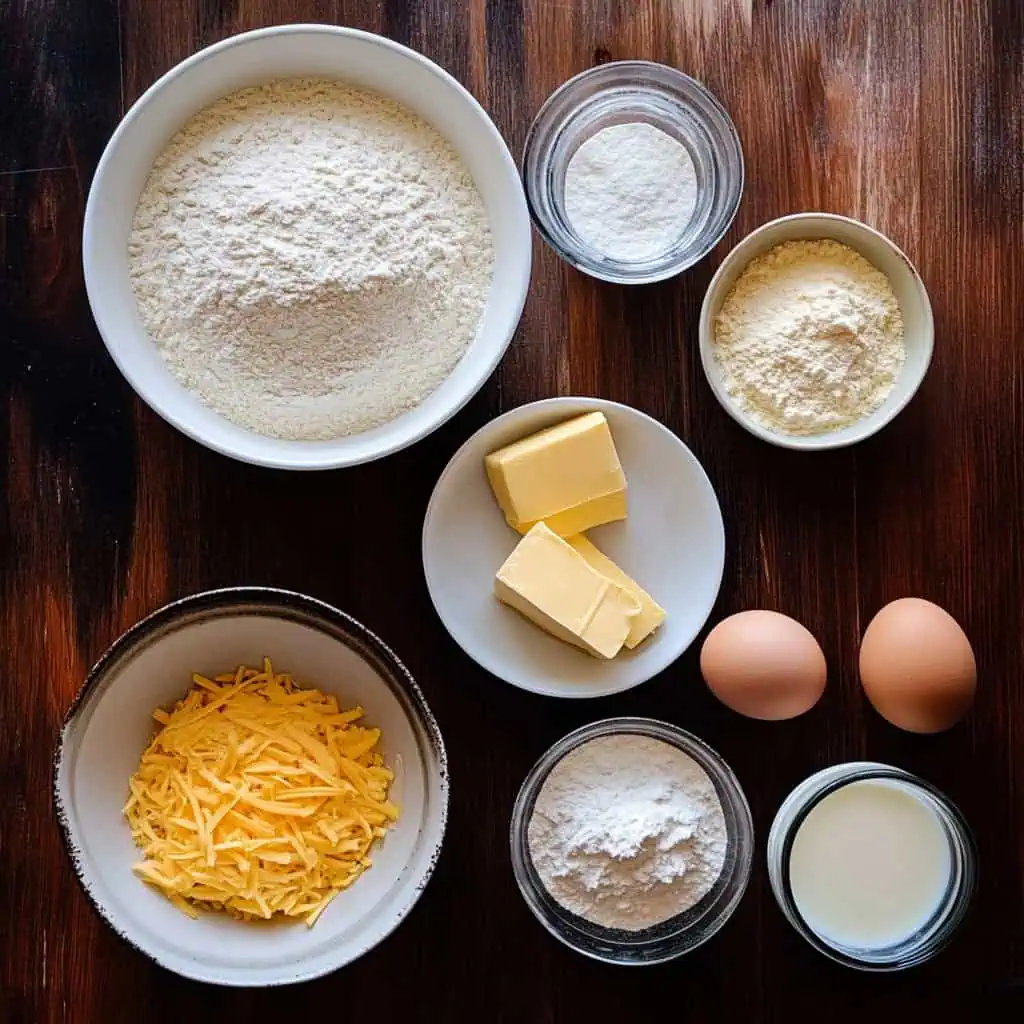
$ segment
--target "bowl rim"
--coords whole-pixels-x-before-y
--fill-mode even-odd
[[[522,147],[520,167],[529,215],[541,238],[562,260],[579,271],[597,280],[617,285],[636,286],[659,284],[681,275],[707,258],[731,227],[742,203],[746,185],[746,165],[741,138],[732,117],[722,101],[703,81],[671,65],[657,61],[640,59],[625,59],[601,63],[576,73],[551,92],[538,109],[530,124]],[[694,258],[677,261],[647,275],[629,276],[606,270],[586,260],[580,260],[554,237],[545,219],[540,213],[526,174],[528,160],[536,145],[539,131],[558,99],[569,94],[591,78],[616,72],[626,73],[646,69],[675,80],[676,85],[683,90],[692,89],[722,116],[728,128],[728,137],[735,147],[735,154],[738,164],[738,183],[735,196],[731,199],[729,212],[721,228]]]
[[[450,805],[450,778],[447,754],[440,728],[416,680],[394,651],[370,629],[338,608],[311,596],[282,588],[259,586],[235,586],[202,591],[164,604],[129,627],[106,648],[89,671],[63,717],[52,752],[51,767],[51,800],[63,845],[79,885],[97,914],[124,942],[156,964],[180,976],[226,987],[275,987],[313,980],[348,966],[382,943],[399,927],[418,902],[432,876],[442,851]],[[387,666],[408,697],[438,765],[431,784],[436,787],[438,829],[437,840],[427,854],[425,872],[392,924],[369,947],[342,963],[322,965],[312,970],[299,970],[287,977],[259,980],[216,975],[199,964],[188,972],[130,938],[84,878],[82,867],[83,857],[71,829],[71,816],[61,779],[69,730],[91,694],[126,659],[143,646],[174,630],[176,623],[185,616],[245,605],[271,607],[275,613],[291,611],[306,621],[339,629],[356,636],[372,655]]]
[[[438,620],[459,649],[477,665],[500,682],[542,697],[575,701],[597,699],[622,693],[642,685],[671,667],[691,648],[710,618],[721,591],[726,559],[726,534],[719,496],[704,466],[686,442],[663,423],[634,406],[608,399],[578,395],[556,396],[525,403],[508,410],[489,420],[470,435],[452,454],[434,485],[424,514],[420,537],[422,569],[431,603]],[[436,573],[432,573],[428,560],[428,530],[436,514],[436,504],[445,481],[481,434],[533,411],[557,410],[564,407],[567,417],[587,411],[606,411],[610,409],[635,418],[649,428],[666,434],[685,451],[686,460],[706,486],[718,512],[718,528],[715,539],[717,556],[717,582],[703,610],[700,624],[684,643],[678,643],[649,670],[640,672],[636,678],[601,691],[580,693],[561,684],[559,691],[530,685],[519,676],[512,678],[489,660],[482,660],[463,644],[439,609],[435,594]],[[495,515],[502,516],[496,506]]]
[[[142,92],[121,118],[105,146],[90,182],[83,219],[81,260],[87,297],[96,328],[110,357],[135,394],[163,420],[204,447],[245,463],[283,470],[313,471],[343,468],[375,461],[407,448],[432,433],[454,416],[477,394],[500,363],[514,339],[529,292],[532,269],[531,222],[519,170],[504,137],[480,102],[451,74],[429,58],[407,46],[377,34],[345,26],[310,23],[295,23],[261,28],[239,33],[204,47],[171,67]],[[518,265],[514,276],[519,298],[511,311],[509,334],[452,403],[397,440],[380,439],[372,451],[351,455],[337,449],[359,434],[324,442],[296,441],[282,443],[300,446],[305,454],[300,462],[285,456],[261,455],[262,436],[248,430],[251,437],[239,443],[210,440],[177,410],[178,402],[152,395],[149,388],[127,366],[105,312],[106,303],[99,300],[101,271],[94,263],[95,238],[105,229],[98,221],[95,197],[102,189],[121,144],[161,90],[200,65],[232,49],[264,39],[291,35],[319,35],[350,39],[379,48],[417,64],[443,82],[473,113],[481,131],[496,147],[504,167],[510,202],[517,207]],[[478,338],[473,339],[466,354],[477,344]]]
[[[699,353],[704,376],[717,401],[729,416],[749,433],[775,446],[798,451],[826,451],[852,446],[873,436],[890,424],[913,399],[927,374],[934,351],[934,316],[926,286],[916,266],[896,243],[882,232],[855,218],[827,212],[806,211],[776,218],[762,224],[746,235],[728,252],[715,272],[705,292],[699,320]],[[748,253],[762,237],[784,225],[807,223],[810,232],[804,238],[813,238],[813,225],[833,223],[849,226],[854,232],[876,240],[891,251],[907,268],[921,302],[923,323],[921,347],[924,357],[920,372],[911,383],[907,391],[877,423],[866,428],[867,417],[838,431],[815,435],[796,435],[776,433],[758,424],[742,410],[722,388],[712,370],[712,307],[717,301],[724,277],[743,259],[747,266],[760,252]],[[836,436],[850,430],[848,436]]]
[[[718,751],[699,736],[665,720],[644,716],[615,716],[593,722],[573,730],[551,745],[533,764],[517,792],[510,821],[509,835],[513,873],[521,895],[535,917],[549,933],[573,951],[602,963],[625,967],[652,966],[670,961],[701,947],[715,936],[731,919],[746,893],[752,875],[756,844],[756,832],[748,798],[734,770]],[[624,959],[578,945],[550,916],[545,901],[557,902],[539,885],[540,893],[530,876],[528,830],[532,810],[543,786],[552,771],[569,753],[593,740],[612,735],[641,735],[669,744],[689,755],[708,776],[720,797],[723,786],[728,792],[730,808],[735,815],[745,851],[733,864],[732,892],[696,942],[672,949],[660,956],[643,960]],[[686,935],[686,931],[678,933],[677,939]]]

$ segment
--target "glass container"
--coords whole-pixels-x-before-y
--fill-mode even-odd
[[[851,762],[824,769],[798,785],[779,808],[768,837],[767,856],[770,883],[781,910],[792,926],[818,951],[843,965],[866,971],[897,971],[929,960],[947,945],[967,912],[977,881],[977,855],[971,831],[956,806],[930,784],[904,770],[875,762]],[[889,945],[867,948],[847,945],[814,929],[800,912],[792,889],[790,865],[794,842],[800,828],[816,805],[847,785],[867,781],[882,781],[917,799],[935,814],[948,847],[949,878],[932,914],[914,932]]]
[[[717,753],[697,737],[671,724],[644,718],[614,718],[594,723],[572,732],[549,749],[528,774],[515,803],[510,830],[512,862],[516,881],[531,911],[551,934],[575,951],[604,962],[628,965],[654,964],[670,960],[701,945],[717,933],[737,908],[749,881],[754,845],[753,823],[747,800],[732,770]],[[553,768],[571,751],[592,740],[611,735],[639,735],[663,741],[686,753],[704,770],[713,783],[723,809],[727,835],[727,849],[721,874],[709,892],[693,907],[657,925],[635,932],[608,928],[586,920],[570,912],[548,893],[531,860],[527,831],[539,793]]]
[[[570,79],[547,99],[529,130],[523,154],[523,178],[530,213],[541,235],[563,259],[587,274],[613,283],[636,284],[652,283],[674,276],[702,259],[722,238],[735,216],[743,192],[744,163],[739,139],[731,118],[716,98],[698,81],[673,68],[647,61],[624,61],[600,65]],[[665,251],[642,261],[617,259],[593,247],[575,231],[565,212],[565,176],[570,160],[582,144],[604,128],[633,121],[653,124],[685,146],[694,164],[697,181],[697,200],[694,212],[679,238]]]

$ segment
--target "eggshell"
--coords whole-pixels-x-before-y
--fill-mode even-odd
[[[805,627],[791,618],[772,611],[752,610],[736,614],[720,622],[707,637],[702,648],[700,662],[702,674],[710,690],[728,707],[748,717],[764,720],[780,720],[795,717],[808,711],[821,697],[826,683],[827,667],[820,645]]]
[[[914,733],[936,733],[951,728],[968,712],[975,694],[977,679],[976,662],[970,642],[959,624],[944,609],[923,599],[907,598],[892,602],[881,609],[869,623],[861,643],[859,663],[861,681],[868,699],[879,713],[895,726]]]

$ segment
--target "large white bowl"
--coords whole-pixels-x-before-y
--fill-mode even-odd
[[[409,913],[426,885],[440,852],[449,807],[446,756],[440,733],[419,689],[403,665],[377,637],[340,611],[301,595],[263,588],[235,588],[196,595],[157,611],[120,638],[93,669],[64,724],[55,760],[54,792],[57,811],[74,867],[88,896],[105,919],[126,940],[162,966],[192,979],[233,986],[277,985],[310,979],[346,965],[384,939]],[[194,671],[207,674],[233,670],[239,663],[258,664],[265,655],[302,683],[336,696],[345,707],[363,706],[367,724],[381,727],[384,762],[396,772],[390,794],[402,810],[398,822],[372,852],[373,866],[328,906],[312,929],[303,923],[243,922],[212,912],[192,920],[132,874],[132,864],[141,859],[122,813],[130,779],[154,731],[151,712],[184,696]]]
[[[724,523],[714,489],[697,458],[671,430],[638,410],[608,400],[562,396],[518,407],[488,423],[457,451],[437,482],[426,513],[422,537],[423,561],[428,590],[441,621],[465,652],[493,675],[526,690],[550,696],[582,698],[605,696],[637,686],[667,668],[690,646],[712,611],[722,580],[725,551]],[[486,479],[484,456],[514,441],[569,418],[596,410],[605,414],[627,478],[629,518],[597,528],[589,533],[595,544],[651,594],[668,612],[664,624],[638,647],[606,662],[552,637],[493,597],[494,575],[521,538],[506,523]]]
[[[750,433],[777,446],[803,450],[822,450],[849,446],[870,437],[891,422],[914,396],[930,364],[934,341],[933,315],[925,285],[911,261],[890,239],[862,222],[838,215],[819,213],[800,213],[766,223],[744,238],[724,259],[707,289],[700,317],[699,342],[702,365],[712,391],[727,413]],[[714,323],[734,283],[753,259],[783,242],[801,239],[831,239],[855,249],[888,278],[903,313],[906,359],[889,395],[878,409],[843,429],[812,435],[785,434],[762,427],[727,391],[720,366],[714,354]]]
[[[519,320],[529,284],[531,261],[530,222],[518,170],[500,133],[476,100],[450,74],[414,51],[373,34],[326,25],[290,25],[243,33],[201,51],[164,74],[131,108],[111,138],[96,171],[85,212],[83,256],[87,292],[97,326],[114,361],[140,397],[167,421],[207,447],[247,462],[288,469],[325,469],[368,462],[408,446],[434,430],[461,408],[485,382],[506,351]],[[169,373],[140,319],[128,271],[127,247],[134,211],[155,158],[189,118],[218,99],[238,89],[286,77],[329,77],[379,92],[409,106],[431,124],[451,143],[466,165],[486,205],[493,237],[496,262],[490,294],[476,339],[446,381],[420,405],[388,423],[364,433],[332,441],[292,441],[265,437],[235,425],[204,405]]]

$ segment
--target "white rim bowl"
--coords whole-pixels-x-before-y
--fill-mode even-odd
[[[726,412],[748,432],[778,447],[803,450],[825,450],[856,444],[883,429],[910,402],[924,378],[930,363],[934,344],[934,325],[930,301],[923,280],[907,256],[888,238],[864,223],[838,215],[819,213],[801,213],[770,221],[749,234],[727,255],[713,277],[703,301],[699,329],[699,349],[704,372],[713,393]],[[769,430],[753,419],[726,390],[721,369],[714,354],[714,322],[733,285],[752,260],[782,242],[801,239],[832,239],[855,249],[888,278],[899,303],[904,320],[906,360],[889,396],[878,409],[846,428],[817,435],[791,435]]]
[[[95,665],[67,715],[54,759],[54,799],[66,845],[83,888],[101,915],[124,939],[165,968],[195,980],[230,986],[280,985],[307,980],[336,970],[373,948],[399,925],[419,899],[440,854],[448,810],[447,760],[441,734],[416,682],[389,648],[366,628],[338,610],[313,599],[286,591],[246,587],[201,593],[160,609],[123,634]],[[194,921],[134,875],[130,866],[142,858],[122,813],[130,780],[153,733],[152,710],[181,698],[191,685],[191,673],[232,671],[239,663],[258,664],[264,655],[303,684],[336,695],[346,707],[362,705],[367,723],[382,728],[381,751],[396,777],[390,793],[402,810],[398,821],[372,852],[373,866],[328,906],[312,929],[303,922],[241,922],[223,914],[203,913]]]
[[[722,515],[713,487],[698,460],[675,434],[646,414],[625,405],[595,398],[561,397],[517,407],[485,425],[456,452],[436,484],[425,516],[422,539],[424,572],[433,605],[450,635],[480,666],[506,682],[541,695],[574,698],[600,697],[633,688],[666,669],[688,648],[703,627],[717,598],[724,567],[725,543]],[[552,637],[493,597],[493,576],[521,538],[506,523],[485,477],[484,455],[546,427],[589,411],[605,413],[627,478],[629,518],[587,532],[596,545],[666,608],[667,620],[633,651],[624,650],[615,658],[606,662]]]
[[[422,55],[381,37],[352,29],[322,25],[287,25],[240,34],[202,50],[170,70],[141,96],[117,127],[97,167],[86,206],[83,240],[85,284],[96,324],[115,363],[138,395],[159,415],[193,439],[214,450],[243,461],[277,468],[310,470],[343,467],[377,459],[416,442],[448,420],[480,389],[507,350],[519,321],[529,285],[532,253],[530,222],[519,172],[504,140],[482,107],[453,77]],[[489,299],[476,338],[448,378],[417,407],[371,431],[331,441],[295,441],[265,437],[231,423],[205,405],[170,373],[140,320],[128,270],[127,247],[135,207],[153,163],[168,141],[191,116],[230,92],[276,79],[301,76],[333,78],[382,93],[412,108],[447,139],[466,164],[486,205],[494,243],[495,266]]]

